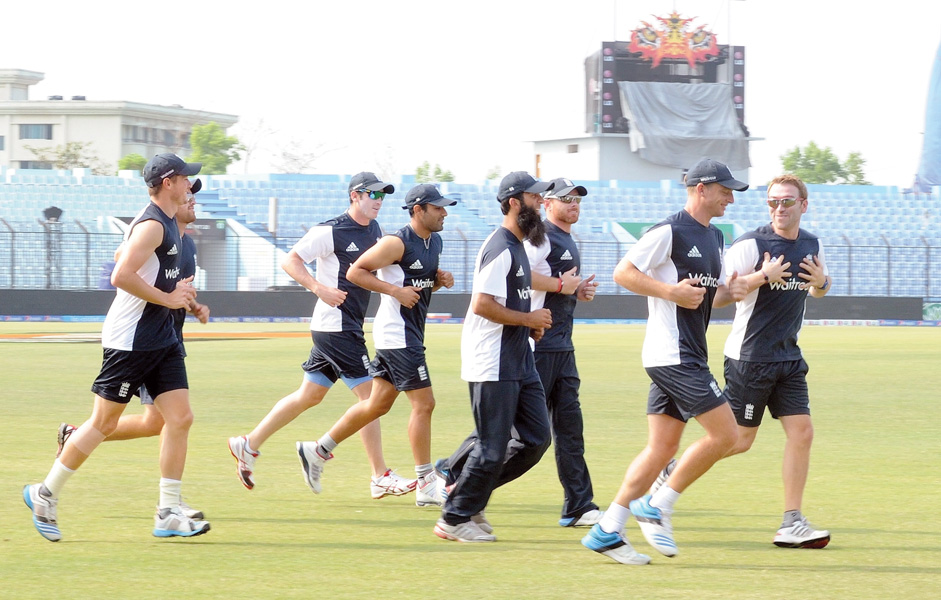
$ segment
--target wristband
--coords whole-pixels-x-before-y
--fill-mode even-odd
[[[825,281],[824,285],[818,288],[818,290],[823,291],[824,291],[828,288],[830,284],[830,280],[829,279],[825,277]]]
[[[563,288],[563,281],[561,277],[558,278],[559,285],[557,291],[556,289],[556,293],[561,293]]]
[[[763,275],[765,284],[766,283],[769,283],[770,280],[767,274],[762,270],[761,269],[761,274]]]

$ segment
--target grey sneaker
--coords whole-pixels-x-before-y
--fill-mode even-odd
[[[805,548],[818,549],[826,547],[830,540],[830,533],[826,530],[816,530],[804,516],[802,519],[787,527],[783,527],[778,530],[774,538],[773,542],[777,547],[794,548]]]
[[[202,511],[193,508],[184,502],[181,497],[179,505],[182,513],[187,517],[194,520],[204,520],[204,514]]]
[[[153,535],[157,537],[189,537],[201,535],[210,530],[210,524],[206,521],[191,519],[184,514],[179,507],[174,508],[166,508],[162,509],[158,508],[155,517],[155,523],[153,531]]]
[[[314,493],[319,494],[322,489],[320,480],[326,460],[333,457],[332,452],[327,459],[323,458],[318,452],[319,444],[316,442],[302,442],[298,441],[296,445],[297,452],[301,463],[306,483]]]
[[[442,479],[438,477],[434,470],[418,479],[416,490],[416,506],[443,506],[447,496],[444,487],[444,483]]]
[[[57,525],[57,499],[40,493],[41,484],[24,485],[23,492],[24,503],[32,510],[34,525],[41,536],[50,541],[55,542],[61,540],[61,533]]]
[[[496,537],[483,531],[479,525],[473,521],[464,522],[457,525],[450,525],[443,519],[439,519],[435,525],[434,532],[438,537],[447,540],[472,543],[487,542],[496,542]]]
[[[651,496],[663,485],[667,482],[669,478],[676,466],[677,462],[675,458],[671,458],[668,463],[660,473],[648,492]]]
[[[493,533],[493,528],[489,521],[485,517],[484,510],[471,517],[471,521],[475,523],[484,533],[491,534]]]

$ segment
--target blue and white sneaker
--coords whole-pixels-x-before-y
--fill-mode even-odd
[[[636,552],[622,533],[608,533],[602,530],[600,524],[595,524],[588,533],[580,540],[583,546],[611,558],[617,562],[630,565],[642,565],[649,564],[651,560],[649,556]]]
[[[33,524],[41,536],[50,541],[55,542],[61,540],[61,533],[57,525],[57,499],[44,495],[40,493],[41,484],[24,485],[23,492],[23,498],[25,503],[31,510],[33,514]]]
[[[559,525],[563,527],[590,527],[600,522],[604,514],[600,509],[592,509],[577,517],[570,517],[559,519]]]
[[[647,542],[666,557],[675,557],[679,552],[673,537],[670,514],[650,505],[650,495],[645,496],[630,502],[629,507],[638,523]]]
[[[155,518],[155,525],[153,531],[153,535],[157,537],[189,537],[201,535],[210,530],[210,524],[206,521],[198,521],[191,519],[185,515],[179,507],[158,509]]]

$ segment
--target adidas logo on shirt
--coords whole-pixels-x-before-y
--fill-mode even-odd
[[[173,255],[177,255],[178,253],[178,249],[176,244],[175,243],[171,249],[167,251],[167,256]]]
[[[560,256],[560,260],[572,260],[573,257],[568,249],[566,249],[564,253]]]
[[[522,266],[521,264],[516,274],[517,277],[520,277],[524,276],[524,271]]]
[[[351,242],[349,246],[347,247],[345,251],[348,252],[358,252],[359,250],[355,243]]]
[[[417,260],[409,266],[409,269],[415,270],[422,269],[423,265],[421,264],[420,260]]]
[[[702,256],[701,252],[698,249],[695,245],[694,245],[687,255],[688,257],[692,257],[701,258]]]

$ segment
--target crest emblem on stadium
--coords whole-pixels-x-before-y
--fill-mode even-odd
[[[629,51],[642,54],[643,59],[652,61],[652,68],[658,67],[663,59],[685,59],[690,67],[695,67],[696,63],[706,62],[712,57],[717,57],[719,52],[715,34],[701,26],[689,31],[692,22],[696,17],[684,19],[675,11],[667,18],[654,16],[660,23],[659,30],[649,23],[642,21],[642,26],[631,32]]]

